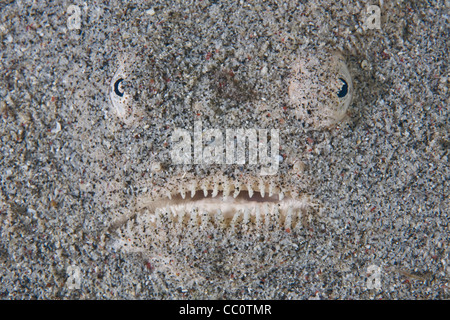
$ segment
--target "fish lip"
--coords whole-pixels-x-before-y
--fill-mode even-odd
[[[204,197],[209,196],[216,198],[220,192],[222,198],[235,197],[240,194],[242,199],[245,195],[250,201],[255,195],[259,196],[267,201],[272,197],[277,196],[281,201],[287,194],[294,198],[300,194],[305,193],[307,186],[305,182],[293,186],[289,186],[281,179],[276,179],[270,176],[253,176],[245,173],[241,178],[231,178],[225,175],[217,174],[212,174],[203,178],[197,178],[194,174],[173,175],[170,179],[164,180],[164,185],[159,187],[155,187],[149,193],[147,186],[137,199],[136,206],[139,209],[148,206],[148,204],[153,202],[177,199],[179,200],[198,199],[203,192]]]
[[[135,217],[143,215],[155,226],[158,216],[164,215],[170,219],[180,222],[180,218],[184,222],[186,215],[195,219],[197,215],[205,215],[213,221],[219,217],[227,226],[231,225],[233,220],[245,220],[258,221],[258,216],[272,216],[268,219],[274,219],[283,225],[288,216],[292,216],[292,220],[298,221],[302,215],[317,209],[318,203],[314,201],[310,195],[304,192],[287,192],[284,188],[274,185],[270,188],[260,181],[259,186],[256,182],[243,184],[237,182],[232,189],[228,189],[224,180],[216,181],[213,188],[207,181],[196,180],[197,187],[189,189],[189,185],[180,184],[181,192],[174,192],[164,196],[152,198],[141,197],[136,204]]]

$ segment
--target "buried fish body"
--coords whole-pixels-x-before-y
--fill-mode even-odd
[[[302,54],[293,62],[288,83],[271,88],[277,94],[272,98],[225,97],[212,103],[207,97],[177,111],[175,118],[165,118],[167,111],[157,112],[162,108],[174,112],[180,108],[170,103],[145,104],[139,98],[140,92],[133,83],[142,81],[147,77],[142,68],[135,72],[123,61],[112,79],[109,92],[113,110],[118,118],[129,127],[140,127],[146,117],[160,120],[146,122],[146,129],[161,136],[153,137],[150,179],[143,179],[136,184],[131,211],[127,214],[120,214],[110,228],[114,233],[113,248],[130,252],[140,252],[167,274],[182,278],[203,279],[201,273],[185,265],[198,264],[200,268],[224,269],[217,265],[217,255],[229,255],[220,248],[230,247],[230,241],[240,248],[251,246],[262,249],[257,243],[292,242],[292,247],[299,248],[298,242],[320,218],[320,203],[311,196],[313,181],[305,171],[305,150],[309,141],[303,136],[305,132],[328,129],[345,119],[353,91],[352,81],[342,55],[326,51],[313,53],[312,49],[305,47]],[[246,258],[233,254],[233,265]],[[203,255],[199,263],[198,253],[211,251],[215,253]],[[285,100],[283,108],[270,106]],[[259,258],[267,256],[268,252],[259,254]],[[226,139],[222,138],[222,132],[227,132]],[[224,157],[223,148],[224,139],[226,148]],[[273,169],[267,175],[267,166]],[[225,264],[228,258],[221,258]],[[189,89],[195,93],[196,87]],[[254,114],[248,115],[250,109]]]

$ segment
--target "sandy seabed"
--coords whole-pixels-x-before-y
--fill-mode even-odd
[[[366,1],[251,1],[153,1],[145,6],[136,0],[126,4],[117,1],[3,1],[0,5],[0,281],[1,299],[435,299],[450,299],[449,214],[449,35],[449,1],[373,1],[380,9],[380,29],[369,27]],[[117,249],[115,218],[132,216],[137,198],[158,187],[183,169],[197,176],[207,176],[209,168],[180,168],[170,164],[168,143],[173,127],[186,127],[200,119],[205,127],[284,127],[281,143],[284,153],[278,174],[320,202],[320,209],[298,233],[275,230],[263,234],[192,230],[176,238],[153,237],[156,250],[130,252]],[[338,50],[344,56],[353,81],[353,98],[344,121],[329,129],[316,129],[296,118],[288,99],[289,76],[292,65],[307,46],[311,50]],[[110,100],[110,84],[120,65],[128,74],[122,86],[129,98],[122,115]],[[302,160],[301,179],[291,170],[299,170],[296,162]],[[234,167],[225,173],[231,175],[240,170]]]

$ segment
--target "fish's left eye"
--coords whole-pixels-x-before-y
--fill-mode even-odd
[[[346,96],[348,92],[348,85],[346,81],[342,78],[338,78],[343,82],[343,84],[341,88],[337,94],[339,98],[342,98]]]

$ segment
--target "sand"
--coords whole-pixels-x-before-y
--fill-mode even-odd
[[[0,298],[5,299],[450,299],[449,212],[449,35],[449,1],[374,1],[381,11],[380,29],[370,27],[366,1],[309,1],[304,3],[252,1],[153,1],[145,6],[137,1],[127,4],[116,1],[9,1],[0,3],[0,151]],[[199,118],[205,127],[249,127],[256,126],[285,128],[280,144],[285,153],[278,173],[296,185],[308,181],[301,189],[320,203],[320,209],[305,228],[295,234],[280,229],[261,236],[218,232],[210,239],[199,231],[178,242],[163,241],[159,252],[130,253],[114,246],[118,234],[111,226],[117,217],[133,215],[135,200],[183,170],[205,177],[209,168],[182,168],[170,165],[168,142],[174,127],[190,128]],[[345,58],[353,81],[353,99],[344,122],[328,130],[315,129],[292,116],[288,98],[289,71],[305,45],[316,50],[339,50]],[[124,86],[131,108],[122,118],[110,101],[110,84],[120,65],[130,72]],[[292,170],[300,159],[305,165],[298,181],[293,178]]]

